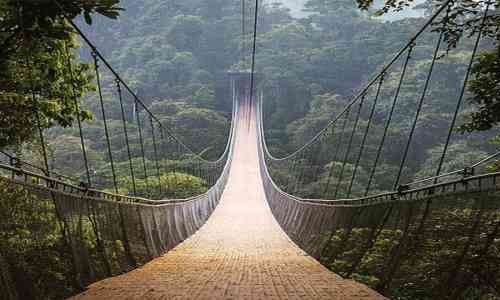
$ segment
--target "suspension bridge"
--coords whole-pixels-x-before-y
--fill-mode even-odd
[[[431,28],[441,18],[446,18],[452,1],[446,1],[408,42],[327,125],[293,153],[282,157],[274,157],[266,142],[264,76],[254,76],[258,9],[255,13],[252,70],[248,72],[232,72],[227,75],[233,109],[226,147],[218,160],[207,161],[187,145],[151,111],[78,27],[71,23],[89,48],[94,69],[113,192],[104,189],[102,181],[96,180],[89,165],[81,119],[77,123],[86,181],[81,183],[50,169],[43,130],[39,131],[44,161],[43,167],[24,161],[5,151],[0,181],[6,191],[27,198],[60,228],[61,258],[71,269],[75,299],[381,299],[410,291],[445,299],[465,298],[473,288],[479,296],[499,297],[500,280],[486,274],[500,274],[500,212],[498,204],[499,172],[490,172],[484,166],[500,155],[496,152],[455,170],[442,172],[466,91],[471,69],[482,38],[482,31],[477,32],[470,51],[469,65],[463,71],[464,81],[458,88],[456,102],[434,175],[405,182],[405,167],[409,160],[423,108],[443,51],[444,33]],[[376,176],[389,141],[392,122],[398,118],[399,97],[414,56],[422,56],[417,47],[420,39],[430,35],[436,40],[423,84],[412,96],[415,101],[407,137],[401,150],[400,163],[387,187]],[[120,192],[107,120],[105,82],[114,88],[115,104],[121,107],[121,122],[132,189],[126,196]],[[162,172],[193,175],[203,179],[209,187],[206,193],[183,199],[150,199],[137,194],[137,181],[141,176],[151,187],[156,180],[159,191],[176,188],[175,184],[162,185]],[[10,275],[9,262],[0,255],[2,299],[36,299],[36,290],[25,287],[25,280]],[[179,167],[164,161],[187,158],[187,162]],[[139,169],[132,148],[139,148]],[[360,176],[362,166],[369,165],[366,176]],[[39,97],[33,88],[32,101],[37,104]],[[397,85],[384,86],[391,76]],[[381,105],[384,96],[389,98],[389,105]],[[127,109],[137,111],[132,120]],[[151,144],[144,143],[146,134],[151,138]],[[489,13],[487,6],[482,12],[484,17]],[[79,99],[74,95],[75,104],[80,107]],[[68,72],[73,73],[69,59]]]

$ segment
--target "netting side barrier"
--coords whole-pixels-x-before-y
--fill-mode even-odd
[[[206,221],[217,205],[227,182],[232,159],[233,145],[239,109],[233,94],[233,116],[228,144],[223,159],[224,164],[219,177],[213,186],[204,194],[185,199],[150,200],[142,198],[115,194],[87,188],[9,165],[1,164],[0,188],[5,196],[0,202],[0,256],[1,271],[0,278],[0,299],[61,299],[81,291],[89,284],[98,280],[124,273],[138,267],[170,250],[197,231]],[[31,261],[32,256],[40,256],[40,261]]]
[[[443,182],[400,192],[385,193],[361,198],[333,200],[304,199],[290,195],[281,190],[270,176],[266,162],[267,152],[262,122],[261,98],[257,110],[260,168],[267,200],[275,217],[283,229],[295,243],[330,269],[344,277],[359,280],[390,298],[399,299],[499,299],[500,291],[500,173],[494,173]]]

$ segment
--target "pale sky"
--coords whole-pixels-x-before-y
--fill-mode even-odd
[[[304,5],[308,0],[264,0],[267,2],[280,2],[290,9],[293,16],[299,18],[307,15],[301,11]],[[397,13],[390,13],[380,18],[383,20],[391,21],[408,17],[417,17],[423,14],[418,11],[407,8],[405,11]],[[379,6],[382,4],[382,0],[375,0],[375,6]],[[425,0],[414,0],[414,5],[420,4]],[[334,1],[336,0],[331,0]]]

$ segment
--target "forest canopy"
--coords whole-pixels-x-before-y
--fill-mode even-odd
[[[444,1],[429,1],[416,5],[424,13],[387,21],[383,15],[412,8],[412,0],[386,0],[380,8],[371,0],[306,0],[300,17],[292,14],[285,3],[265,1],[257,14],[256,55],[252,57],[254,2],[247,0],[244,12],[240,0],[0,0],[0,158],[8,171],[1,171],[0,192],[6,196],[0,202],[0,284],[12,282],[21,298],[63,299],[82,290],[83,284],[112,275],[111,266],[122,272],[138,265],[128,262],[128,234],[143,257],[149,259],[148,242],[140,236],[145,224],[158,233],[157,221],[165,220],[146,204],[148,220],[142,221],[143,213],[131,208],[125,218],[119,208],[108,218],[116,203],[84,198],[97,190],[129,196],[128,201],[188,198],[206,193],[218,180],[228,158],[227,142],[232,122],[233,89],[227,71],[249,71],[255,57],[256,86],[262,98],[265,140],[272,155],[285,156],[301,147],[345,111],[343,125],[329,126],[326,137],[293,160],[267,167],[277,186],[295,196],[313,199],[344,199],[389,193],[393,198],[408,187],[408,182],[449,172],[459,180],[474,174],[466,167],[498,151],[500,112],[499,2],[457,0],[418,42],[410,39]],[[376,221],[371,229],[356,220],[363,209],[355,208],[347,228],[319,233],[314,239],[332,242],[323,264],[375,288],[384,277],[388,256],[404,261],[415,253],[408,247],[403,256],[390,254],[399,251],[399,241],[426,237],[417,260],[396,277],[407,286],[387,286],[386,294],[401,299],[437,299],[435,287],[441,284],[443,272],[438,268],[456,268],[455,256],[464,258],[467,251],[475,258],[466,261],[468,272],[476,274],[467,295],[492,294],[490,285],[498,285],[498,211],[495,207],[483,216],[486,199],[467,199],[467,206],[445,205],[438,201],[419,202],[423,216],[412,218],[413,201],[393,210],[393,202],[386,203],[387,213],[367,217]],[[36,186],[18,169],[19,165],[73,184],[70,189],[79,193],[65,219],[58,216],[58,201],[10,183],[18,178]],[[384,71],[377,81],[380,88],[358,93],[405,44],[411,45],[394,67]],[[98,263],[81,279],[81,273],[72,269],[74,250],[86,252],[84,264]],[[485,38],[476,57],[470,56],[480,30]],[[414,230],[409,226],[411,219],[424,221],[427,217],[430,225]],[[480,265],[477,259],[486,260],[490,244],[496,247],[495,259]],[[71,24],[78,26],[97,48],[84,43]],[[401,159],[410,131],[414,136],[405,162]],[[470,63],[473,67],[466,90],[459,95]],[[358,94],[361,103],[345,109]],[[368,154],[356,160],[358,146]],[[429,70],[435,66],[431,84],[427,87]],[[166,227],[184,225],[178,218]],[[355,273],[348,261],[363,267]],[[436,47],[436,37],[445,42],[442,48]],[[489,166],[488,172],[498,170],[499,163]],[[479,266],[492,264],[491,269],[475,270]],[[463,248],[464,256],[452,254]],[[448,130],[454,139],[445,141]],[[131,220],[128,232],[122,225]],[[119,268],[119,261],[128,265],[126,269]],[[106,256],[118,263],[110,266]],[[427,93],[419,99],[423,85]],[[368,101],[378,104],[369,110]],[[125,81],[118,80],[115,70]]]

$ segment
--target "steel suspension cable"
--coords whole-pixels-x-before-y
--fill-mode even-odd
[[[383,133],[377,152],[376,157],[373,164],[368,182],[365,191],[365,196],[368,194],[374,177],[385,142],[387,135],[389,127],[390,127],[393,115],[397,102],[401,88],[406,72],[408,64],[411,58],[412,51],[415,44],[413,43],[408,50],[407,54],[400,77],[395,95],[390,110],[387,121],[386,121]]]
[[[202,168],[200,162],[197,162],[197,175],[195,175],[203,180],[205,180],[202,170]]]
[[[66,20],[75,31],[84,41],[91,49],[92,51],[109,70],[116,79],[120,81],[123,86],[135,99],[136,103],[140,105],[144,110],[148,114],[158,123],[159,127],[166,131],[168,135],[172,136],[179,143],[189,152],[199,159],[207,161],[198,155],[195,151],[185,144],[178,138],[167,128],[162,124],[158,117],[154,115],[151,111],[129,86],[121,77],[118,73],[105,58],[99,51],[97,48],[77,25],[73,21],[69,16],[67,16],[62,5],[60,4],[58,0],[53,0],[58,7],[60,9]]]
[[[443,165],[449,146],[456,122],[463,100],[465,92],[470,75],[471,71],[480,42],[486,19],[492,2],[488,1],[482,17],[481,23],[477,35],[469,62],[464,79],[461,90],[455,109],[449,129],[443,150],[441,156],[439,160],[437,169],[435,175],[439,176],[442,170]],[[437,178],[434,182],[437,183]]]
[[[181,152],[180,148],[181,148],[180,144],[176,143],[175,142],[176,151],[178,155],[180,163],[179,168],[180,169],[179,171],[185,174],[187,173],[185,164],[184,163],[182,160]],[[174,142],[173,138],[172,141]]]
[[[352,192],[353,185],[359,166],[364,150],[366,142],[371,125],[375,112],[382,86],[384,82],[385,74],[383,74],[380,78],[378,83],[376,92],[374,100],[372,104],[370,112],[367,123],[361,143],[360,147],[353,172],[351,178],[347,194],[347,198],[349,198]]]
[[[30,59],[26,56],[26,66],[29,70],[28,73],[31,92],[31,98],[36,120],[39,137],[45,169],[44,172],[47,177],[51,177],[51,173],[49,165],[47,152],[43,130],[41,122],[40,110],[39,105],[36,94],[35,87],[35,83],[33,75],[33,69],[30,63]],[[68,238],[67,228],[68,228],[67,222],[65,218],[63,218],[57,201],[54,193],[51,190],[50,197],[54,206],[54,210],[57,222],[61,231],[61,238],[62,242],[66,245],[70,245],[70,241]],[[78,288],[82,288],[83,286],[81,282],[80,282],[75,275],[72,280],[74,281],[74,285]],[[71,258],[71,266],[73,271],[76,272],[76,264],[74,255],[72,253]],[[23,15],[18,15],[21,19],[21,23],[23,23]],[[21,24],[22,28],[24,32],[24,24]],[[52,182],[47,186],[52,187]],[[19,14],[23,13],[20,9]],[[18,3],[19,6],[19,0]]]
[[[407,141],[405,147],[396,178],[393,187],[396,191],[399,185],[403,169],[405,165],[411,144],[417,124],[423,105],[431,79],[434,68],[438,55],[443,35],[442,30],[437,41],[430,67],[429,68],[423,90],[420,98],[418,104]],[[447,15],[449,11],[448,8]]]
[[[284,160],[293,157],[315,142],[317,139],[325,133],[327,129],[337,122],[353,104],[360,100],[361,95],[365,94],[371,87],[379,81],[381,76],[385,75],[387,72],[393,65],[406,51],[415,46],[414,44],[416,40],[429,26],[433,24],[435,20],[454,0],[446,0],[422,26],[413,36],[406,45],[404,45],[390,61],[382,68],[380,72],[371,79],[365,86],[344,108],[340,113],[307,142],[299,148],[291,153],[279,158],[271,155],[270,153],[266,152],[273,160]]]
[[[253,41],[252,50],[251,69],[251,73],[250,94],[250,98],[249,100],[251,104],[253,102],[255,79],[255,66],[256,46],[257,32],[258,16],[259,0],[255,0],[254,22],[253,27]]]
[[[67,62],[68,71],[70,75],[71,85],[71,89],[73,102],[77,111],[77,124],[79,132],[80,142],[82,149],[82,156],[84,163],[85,170],[86,174],[87,184],[91,187],[91,178],[88,160],[85,142],[82,127],[81,113],[80,104],[76,94],[75,81],[70,53],[66,42],[64,42],[65,54]]]
[[[126,116],[123,101],[123,97],[122,92],[121,85],[120,81],[117,78],[115,81],[120,105],[121,113],[122,125],[124,134],[127,153],[129,164],[129,169],[132,181],[133,193],[134,196],[137,196],[137,188],[135,175],[134,170],[129,137],[128,132]]]
[[[218,160],[213,162],[205,160],[171,133],[168,128],[165,128],[153,114],[148,109],[138,97],[134,94],[102,56],[95,47],[83,34],[68,17],[67,20],[91,48],[91,55],[93,60],[99,99],[106,141],[107,150],[111,167],[112,179],[115,192],[118,193],[118,181],[112,149],[112,141],[110,137],[106,108],[104,103],[103,86],[104,81],[101,77],[103,71],[100,68],[100,63],[104,63],[115,77],[118,83],[126,88],[135,97],[136,105],[139,103],[149,115],[151,120],[157,121],[161,131],[165,130],[172,139],[176,141],[180,148],[192,154],[196,159],[209,164],[219,164],[227,155],[226,151]],[[76,108],[77,120],[83,159],[84,160],[87,183],[80,183],[88,188],[93,180],[91,172],[93,171],[89,163],[82,126],[83,118],[80,102],[78,100],[78,92],[76,88],[75,73],[73,69],[69,46],[65,43],[64,48],[61,52],[62,56],[67,62],[67,67],[70,79],[72,84],[69,97],[73,98],[74,106]],[[41,92],[38,92],[33,83],[33,78],[31,78],[32,87],[31,94],[40,140],[42,155],[45,167],[40,169],[48,177],[55,175],[59,177],[63,176],[52,171],[49,159],[53,159],[49,155],[43,129],[46,127],[46,118],[50,118],[44,115],[38,102],[45,95]],[[155,133],[153,133],[153,143],[155,147],[155,162],[158,172],[157,146]],[[124,115],[122,95],[120,89],[120,97],[122,109],[124,126],[126,129],[126,120]],[[201,169],[205,163],[198,162],[198,171],[201,176],[206,176]],[[145,161],[144,141],[141,139],[141,145],[143,157],[143,166]],[[145,171],[145,180],[148,181],[147,171]],[[130,153],[129,139],[126,138],[129,150]],[[49,185],[57,181],[47,181]],[[73,180],[75,179],[64,176],[63,178]],[[135,176],[133,176],[134,186],[135,191]],[[129,155],[129,161],[131,164],[131,155]],[[156,129],[152,125],[152,132]]]
[[[318,165],[319,157],[321,153],[322,148],[321,139],[319,141],[315,151],[314,152],[312,161],[311,166],[313,168],[313,172],[311,178],[311,182],[313,182],[317,180],[317,178],[318,172],[321,167],[322,166],[316,166]]]
[[[344,121],[342,125],[338,144],[336,147],[332,162],[331,163],[329,173],[323,194],[323,198],[325,198],[328,192],[330,183],[331,181],[331,177],[333,176],[333,172],[335,168],[335,163],[337,160],[338,154],[339,156],[340,149],[344,135],[350,112],[350,107],[349,107],[346,112],[345,116],[344,117]]]
[[[147,172],[146,161],[144,143],[142,131],[142,123],[140,119],[140,112],[137,105],[137,102],[134,102],[136,109],[136,121],[138,128],[137,130],[140,144],[140,148],[141,152],[142,160],[143,167],[144,177],[146,188],[147,191],[150,192],[148,177]]]
[[[333,137],[335,136],[336,124],[334,124],[331,128],[331,132],[332,133],[328,134],[328,130],[325,134],[326,143],[328,146],[328,139],[329,137]]]
[[[157,173],[158,182],[159,186],[159,192],[160,196],[162,193],[162,189],[161,184],[162,186],[161,180],[161,176],[159,164],[158,159],[158,150],[157,146],[156,135],[154,127],[154,122],[152,117],[150,117],[151,135],[152,135],[153,145],[153,152],[155,161],[155,165]]]
[[[300,190],[301,183],[307,159],[307,155],[310,151],[310,148],[307,149],[307,150],[302,153],[301,157],[302,157],[299,161],[299,176],[296,178],[296,182],[294,186],[293,193],[294,194],[298,193]]]
[[[116,193],[118,193],[118,187],[117,180],[114,163],[112,152],[108,126],[103,98],[101,83],[99,68],[99,59],[97,54],[93,50],[90,55],[93,57],[94,67],[96,78],[97,87],[100,104],[101,112],[104,125],[104,129],[108,153],[112,174],[114,188]]]
[[[311,171],[314,173],[313,169],[316,165],[318,161],[318,155],[321,149],[321,142],[319,142],[314,146],[316,147],[311,147],[311,148],[309,152],[309,156],[307,159],[310,163],[309,171]],[[313,180],[314,174],[310,174],[310,182],[312,178]]]
[[[290,191],[290,186],[292,180],[293,182],[293,177],[292,177],[295,171],[296,166],[297,162],[297,160],[295,159],[292,160],[292,165],[289,172],[289,176],[287,178],[285,186],[285,191]]]
[[[33,110],[35,114],[37,128],[42,151],[43,161],[45,168],[44,172],[46,176],[50,176],[50,171],[47,152],[41,121],[40,110],[38,101],[36,96],[34,76],[33,75],[33,66],[30,64],[33,62],[26,53],[25,60],[25,65],[28,70],[28,76]],[[16,16],[20,19],[22,32],[25,38],[26,31],[24,23],[24,19],[23,10],[19,9]],[[17,6],[21,7],[19,0],[17,0]],[[54,196],[52,198],[55,204]],[[56,209],[57,211],[57,205],[55,205]]]
[[[351,149],[355,133],[356,133],[358,126],[358,124],[363,106],[366,96],[367,95],[363,94],[358,108],[353,126],[349,140],[347,150],[346,150],[341,169],[337,183],[334,195],[334,198],[337,198],[338,192],[342,181],[345,168]]]
[[[32,82],[32,89],[31,94],[36,120],[39,139],[41,146],[43,161],[45,169],[44,172],[46,176],[51,176],[50,169],[48,158],[48,152],[47,152],[45,139],[42,127],[39,106],[39,102],[38,104],[36,93],[33,84],[33,80],[32,75],[30,75],[31,77],[30,81]]]
[[[168,163],[168,157],[166,153],[164,152],[168,152],[168,138],[167,141],[167,145],[165,145],[165,141],[166,139],[163,131],[160,127],[159,131],[160,135],[160,140],[161,142],[160,147],[162,154],[162,163],[163,171],[165,175],[167,180],[166,183],[166,188],[165,193],[169,194],[169,187],[170,183]],[[175,177],[175,172],[174,175]]]

